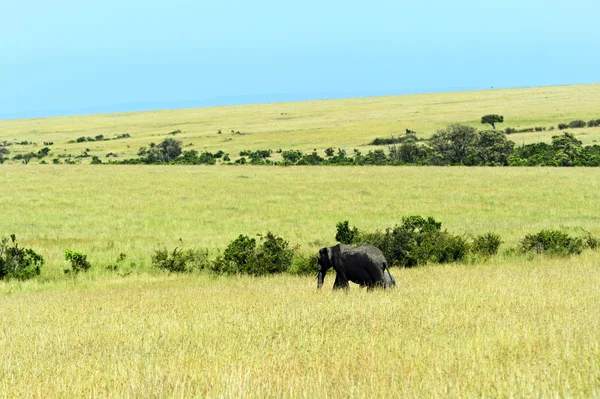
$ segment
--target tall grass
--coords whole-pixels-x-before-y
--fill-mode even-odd
[[[0,395],[7,397],[257,397],[454,397],[573,396],[592,397],[600,394],[600,330],[598,256],[589,254],[567,260],[541,259],[531,262],[497,262],[476,266],[436,266],[407,270],[393,270],[399,285],[395,291],[368,293],[353,286],[349,293],[316,291],[314,280],[287,276],[263,278],[157,277],[136,276],[126,279],[90,280],[56,283],[51,290],[33,281],[2,296],[0,347]]]

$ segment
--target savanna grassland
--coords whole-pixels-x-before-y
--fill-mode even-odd
[[[108,153],[118,154],[118,159],[135,157],[140,147],[171,137],[170,132],[181,130],[175,137],[188,149],[213,152],[222,150],[236,156],[241,150],[273,149],[294,149],[303,151],[322,150],[328,147],[363,148],[376,137],[401,136],[407,128],[416,131],[425,138],[454,122],[481,128],[481,116],[491,113],[503,114],[506,122],[498,127],[526,128],[538,126],[547,128],[576,119],[588,120],[600,118],[600,84],[545,87],[412,95],[235,106],[148,112],[0,121],[0,140],[12,142],[32,142],[36,145],[11,146],[12,155],[36,151],[43,147],[43,142],[53,142],[51,157],[70,154],[76,156],[89,149],[89,155],[95,155],[105,160]],[[558,132],[546,131],[516,134],[508,136],[519,144],[550,140]],[[600,127],[570,130],[585,145],[596,144],[600,138]],[[67,143],[81,137],[93,137],[101,135],[108,139],[123,134],[130,134],[131,138],[97,142]]]
[[[600,236],[600,171],[596,168],[406,167],[344,167],[49,165],[0,164],[0,235],[16,234],[20,243],[37,251],[47,259],[40,276],[32,280],[0,282],[0,397],[556,397],[600,397],[600,252],[588,249],[578,256],[552,257],[510,252],[523,236],[547,228],[559,228],[575,234],[583,229]],[[477,125],[483,113],[502,112],[509,127],[541,126],[600,117],[600,85],[589,85],[232,107],[0,122],[0,140],[54,141],[53,151],[77,152],[87,147],[98,154],[112,151],[133,157],[140,146],[165,138],[170,130],[183,130],[176,138],[199,149],[237,151],[243,149],[353,147],[409,128],[428,134],[453,122]],[[216,276],[208,273],[177,275],[157,271],[150,265],[150,254],[159,247],[207,248],[214,254],[240,234],[277,233],[308,255],[335,242],[335,224],[344,219],[364,230],[384,229],[413,214],[436,217],[451,233],[472,235],[495,231],[504,239],[499,255],[486,261],[391,270],[397,281],[396,290],[368,293],[353,285],[348,293],[316,290],[315,278],[281,275],[261,278]],[[84,251],[93,266],[89,272],[73,277],[64,275],[66,249]],[[80,136],[112,135],[130,133],[131,139],[63,144]],[[549,140],[553,131],[511,135],[517,140]],[[600,131],[586,128],[574,131],[584,143],[591,144]],[[122,252],[128,256],[125,268],[117,273],[106,269]],[[324,284],[329,288],[334,280],[330,274]],[[231,136],[230,129],[248,134]]]

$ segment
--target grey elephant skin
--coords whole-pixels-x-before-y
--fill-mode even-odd
[[[335,289],[349,289],[349,280],[369,290],[377,287],[384,288],[390,288],[395,287],[396,283],[389,271],[387,260],[381,251],[377,248],[371,245],[362,245],[355,247],[339,244],[337,246],[325,247],[319,250],[318,261],[318,289],[322,287],[325,276],[328,270],[332,267],[336,272],[336,278],[333,287]]]

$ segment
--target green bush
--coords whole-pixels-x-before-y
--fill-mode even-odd
[[[70,250],[66,250],[65,253],[65,259],[71,262],[71,269],[64,269],[65,274],[77,274],[80,272],[85,272],[91,268],[91,265],[87,259],[87,255],[82,253]]]
[[[210,266],[208,251],[206,250],[191,250],[193,249],[184,250],[176,248],[172,251],[163,248],[155,250],[151,258],[152,264],[153,266],[163,270],[176,273],[191,272],[206,269]]]
[[[28,279],[40,274],[41,268],[44,263],[43,257],[32,250],[33,249],[19,247],[16,241],[16,236],[12,233],[10,240],[4,237],[0,240],[0,280],[13,278],[20,280]]]
[[[536,234],[527,235],[522,241],[521,239],[520,247],[522,252],[527,252],[546,253],[552,255],[568,255],[581,253],[585,246],[583,239],[571,237],[568,233],[556,230],[552,230],[543,230]]]
[[[574,120],[569,123],[569,128],[582,128],[586,127],[587,123],[583,120]]]
[[[489,232],[485,234],[477,236],[474,238],[471,250],[474,254],[486,257],[496,255],[500,246],[502,242],[500,236],[494,233]]]
[[[269,232],[264,236],[260,236],[260,245],[257,245],[256,239],[241,235],[229,244],[222,255],[218,256],[211,266],[211,271],[221,274],[245,274],[257,276],[284,272],[288,271],[292,263],[293,251],[289,246],[287,241]]]
[[[7,155],[11,152],[8,149],[3,146],[0,146],[0,164],[1,164],[7,159]]]
[[[583,233],[582,237],[581,237],[586,247],[592,249],[598,249],[600,246],[600,240],[589,232],[584,230]]]
[[[356,227],[350,228],[348,220],[341,222],[337,223],[336,228],[337,232],[335,238],[339,243],[349,245],[356,243],[358,239],[358,231]]]
[[[293,257],[291,265],[288,271],[290,274],[297,275],[302,275],[306,276],[309,275],[313,275],[317,272],[318,266],[318,256],[319,255],[315,254],[307,257],[300,255],[296,255]]]
[[[374,245],[381,250],[388,261],[392,266],[413,267],[430,263],[447,263],[459,261],[466,257],[470,249],[470,245],[464,237],[453,235],[440,228],[442,224],[431,217],[426,218],[416,215],[402,218],[402,224],[389,228],[384,231],[377,231],[372,233],[356,232],[357,242]]]
[[[590,127],[595,127],[600,126],[600,119],[594,119],[596,120],[592,120],[588,121],[587,126]]]

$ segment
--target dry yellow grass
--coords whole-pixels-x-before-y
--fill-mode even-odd
[[[316,293],[313,279],[289,277],[254,278],[212,278],[207,276],[163,277],[134,276],[126,279],[82,280],[44,285],[35,282],[11,286],[2,296],[0,342],[0,397],[303,397],[307,398],[472,397],[592,397],[600,395],[600,307],[598,255],[589,253],[581,257],[556,260],[540,258],[534,261],[498,262],[475,266],[434,266],[411,270],[393,270],[399,285],[395,291],[368,293],[353,286],[348,294],[326,290]]]

